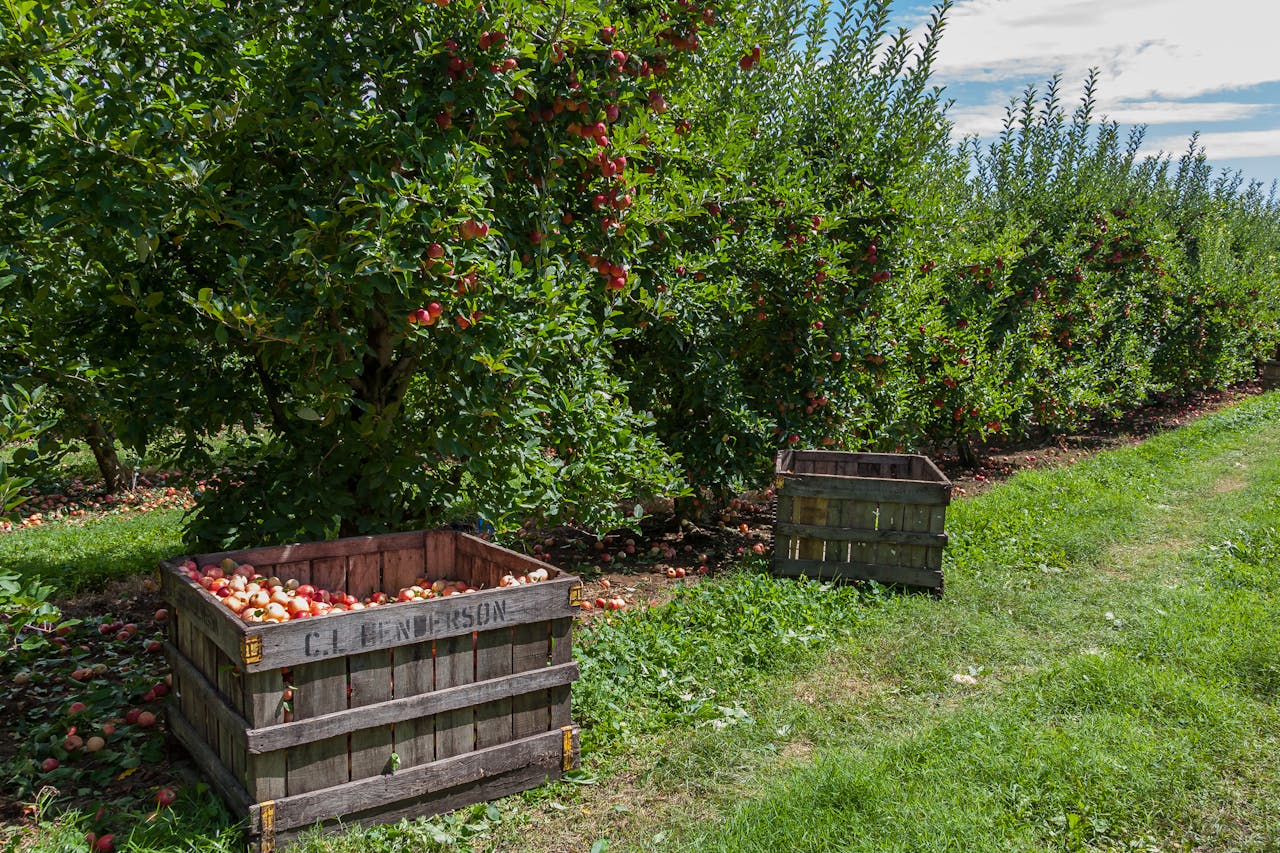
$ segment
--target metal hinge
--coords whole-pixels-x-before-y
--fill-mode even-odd
[[[266,801],[259,804],[260,822],[260,838],[259,849],[260,853],[272,853],[275,848],[275,806],[274,801]]]
[[[255,635],[242,637],[240,643],[242,660],[244,664],[252,664],[262,661],[263,657],[263,645],[261,636]]]
[[[563,759],[562,768],[566,773],[574,768],[573,739],[573,726],[562,726],[563,742]]]
[[[569,588],[569,597],[568,601],[570,607],[579,607],[583,604],[584,598],[584,585],[580,582]]]

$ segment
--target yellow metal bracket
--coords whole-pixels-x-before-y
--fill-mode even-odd
[[[260,853],[272,853],[275,848],[275,806],[274,801],[266,801],[259,804],[260,822],[260,838],[259,849]]]
[[[574,769],[573,738],[573,726],[562,726],[563,742],[563,759],[562,768],[566,772]]]
[[[583,604],[584,598],[584,585],[580,582],[569,588],[569,598],[568,600],[569,606],[579,607]]]
[[[261,636],[254,635],[242,637],[240,644],[241,648],[241,656],[244,664],[252,664],[262,661],[263,657],[262,640]]]

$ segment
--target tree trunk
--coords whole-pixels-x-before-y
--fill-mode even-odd
[[[132,472],[122,465],[116,450],[113,437],[100,422],[90,416],[85,416],[85,433],[84,438],[94,456],[103,480],[106,493],[113,494],[124,489],[131,482]]]
[[[979,460],[975,450],[971,442],[966,438],[960,438],[957,442],[957,446],[959,461],[962,466],[968,469],[975,469],[979,467]]]

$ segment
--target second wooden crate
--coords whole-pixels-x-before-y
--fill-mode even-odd
[[[943,589],[942,554],[946,542],[945,517],[952,490],[951,483],[928,458],[920,455],[818,451],[781,451],[776,460],[776,514],[772,571],[777,576],[802,576],[830,580],[873,580],[881,583],[926,588],[940,595]]]

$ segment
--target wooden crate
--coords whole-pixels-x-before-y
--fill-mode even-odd
[[[315,823],[378,823],[437,813],[534,787],[578,765],[578,730],[570,720],[570,686],[579,674],[571,655],[571,622],[583,590],[579,580],[548,565],[465,534],[446,529],[193,556],[199,566],[229,558],[272,575],[364,597],[380,590],[393,595],[419,577],[465,579],[481,591],[271,624],[246,624],[177,568],[185,557],[161,562],[162,591],[172,618],[166,650],[175,688],[166,714],[171,733],[183,744],[236,814],[246,818],[252,847],[267,852]],[[499,588],[502,575],[546,568],[549,580],[525,586]],[[286,722],[286,677],[294,692]]]
[[[1274,390],[1280,388],[1280,360],[1261,360],[1260,382],[1264,390]]]
[[[943,589],[942,552],[946,543],[945,514],[953,486],[928,458],[917,455],[815,451],[781,451],[776,460],[776,514],[772,568],[776,576],[802,576],[832,580],[873,580],[883,583],[927,588],[940,595]]]

